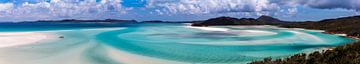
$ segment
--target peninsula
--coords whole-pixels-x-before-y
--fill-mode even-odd
[[[296,22],[282,21],[278,19],[270,17],[271,16],[262,16],[256,19],[250,18],[242,18],[240,19],[228,17],[223,17],[215,18],[196,23],[193,23],[192,26],[214,26],[243,25],[272,25],[287,28],[301,28],[317,30],[325,30],[325,32],[323,33],[332,34],[343,34],[343,36],[355,39],[356,40],[360,40],[360,16],[355,16],[347,17],[332,19],[327,19],[319,21],[310,21]],[[319,51],[308,54],[303,53],[294,55],[288,58],[280,59],[272,59],[271,57],[267,58],[262,61],[256,61],[249,64],[330,64],[354,64],[359,63],[360,59],[360,42],[354,42],[356,43],[351,43],[346,45],[342,45],[329,50]]]

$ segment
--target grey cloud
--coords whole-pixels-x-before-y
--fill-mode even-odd
[[[360,0],[299,0],[298,3],[302,5],[314,8],[325,9],[334,9],[338,8],[347,9],[360,11]]]

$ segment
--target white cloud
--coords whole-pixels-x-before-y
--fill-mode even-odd
[[[0,3],[0,11],[12,10],[10,9],[12,9],[14,5],[11,3]]]
[[[287,10],[288,12],[288,14],[293,15],[297,13],[298,12],[297,8],[291,8]]]
[[[155,10],[156,11],[151,13],[157,13],[160,15],[171,15],[169,16],[182,14],[189,15],[206,15],[221,16],[225,16],[246,17],[255,17],[263,15],[278,16],[292,16],[297,14],[298,12],[297,6],[301,5],[295,0],[165,0],[167,1],[161,0],[149,0],[152,1],[148,3],[148,7],[146,8],[154,8]]]
[[[159,9],[163,15],[163,13],[168,14],[207,14],[226,13],[230,13],[237,12],[241,13],[248,12],[252,12],[258,15],[266,14],[270,13],[277,13],[281,11],[283,9],[287,10],[289,14],[295,14],[299,11],[297,11],[297,6],[307,6],[312,8],[327,9],[334,9],[338,8],[352,10],[360,10],[360,0],[149,0],[148,4],[148,8],[157,8],[157,13]]]
[[[268,0],[186,0],[170,1],[166,2],[159,0],[162,2],[160,3],[156,1],[158,0],[151,0],[151,2],[149,2],[151,6],[155,6],[161,9],[157,9],[165,13],[174,14],[182,13],[183,14],[200,14],[217,13],[236,12],[257,12],[272,11],[276,11],[280,9],[280,7],[278,4],[274,3],[272,3]]]
[[[0,3],[0,17],[2,17],[6,15],[5,13],[11,13],[11,11],[14,7],[14,4],[12,3]]]
[[[41,19],[52,18],[77,18],[75,17],[84,18],[92,18],[101,17],[102,15],[111,16],[112,14],[116,15],[117,14],[122,14],[126,13],[126,11],[132,9],[130,8],[125,8],[120,4],[121,0],[101,0],[101,2],[96,2],[96,0],[87,0],[83,1],[75,0],[51,0],[50,2],[40,1],[36,3],[33,3],[25,2],[18,5],[17,6],[12,3],[0,4],[0,12],[3,11],[7,11],[0,15],[6,15],[10,17],[19,18],[37,18]]]

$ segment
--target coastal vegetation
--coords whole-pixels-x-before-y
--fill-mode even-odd
[[[274,60],[270,58],[267,58],[262,61],[256,61],[249,64],[356,64],[360,63],[360,42],[356,42],[358,43],[353,43],[336,47],[336,48],[324,51],[319,51],[308,54],[303,53],[299,54],[296,54],[287,58],[281,59],[276,59]]]

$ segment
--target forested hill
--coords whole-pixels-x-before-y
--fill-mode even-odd
[[[309,22],[311,21],[305,22],[299,22],[288,24],[279,24],[279,26],[289,28],[302,28],[311,29],[324,30],[329,33],[339,33],[348,34],[348,36],[359,37],[360,37],[360,16],[351,16],[353,17],[348,17],[333,19],[327,19],[319,21],[315,21]]]
[[[242,18],[238,19],[238,18],[227,17],[223,17],[213,18],[203,21],[199,21],[192,24],[192,26],[219,26],[234,25],[268,25],[283,24],[287,23],[289,22],[282,21],[278,19],[268,16],[262,16],[256,19],[252,18]]]

